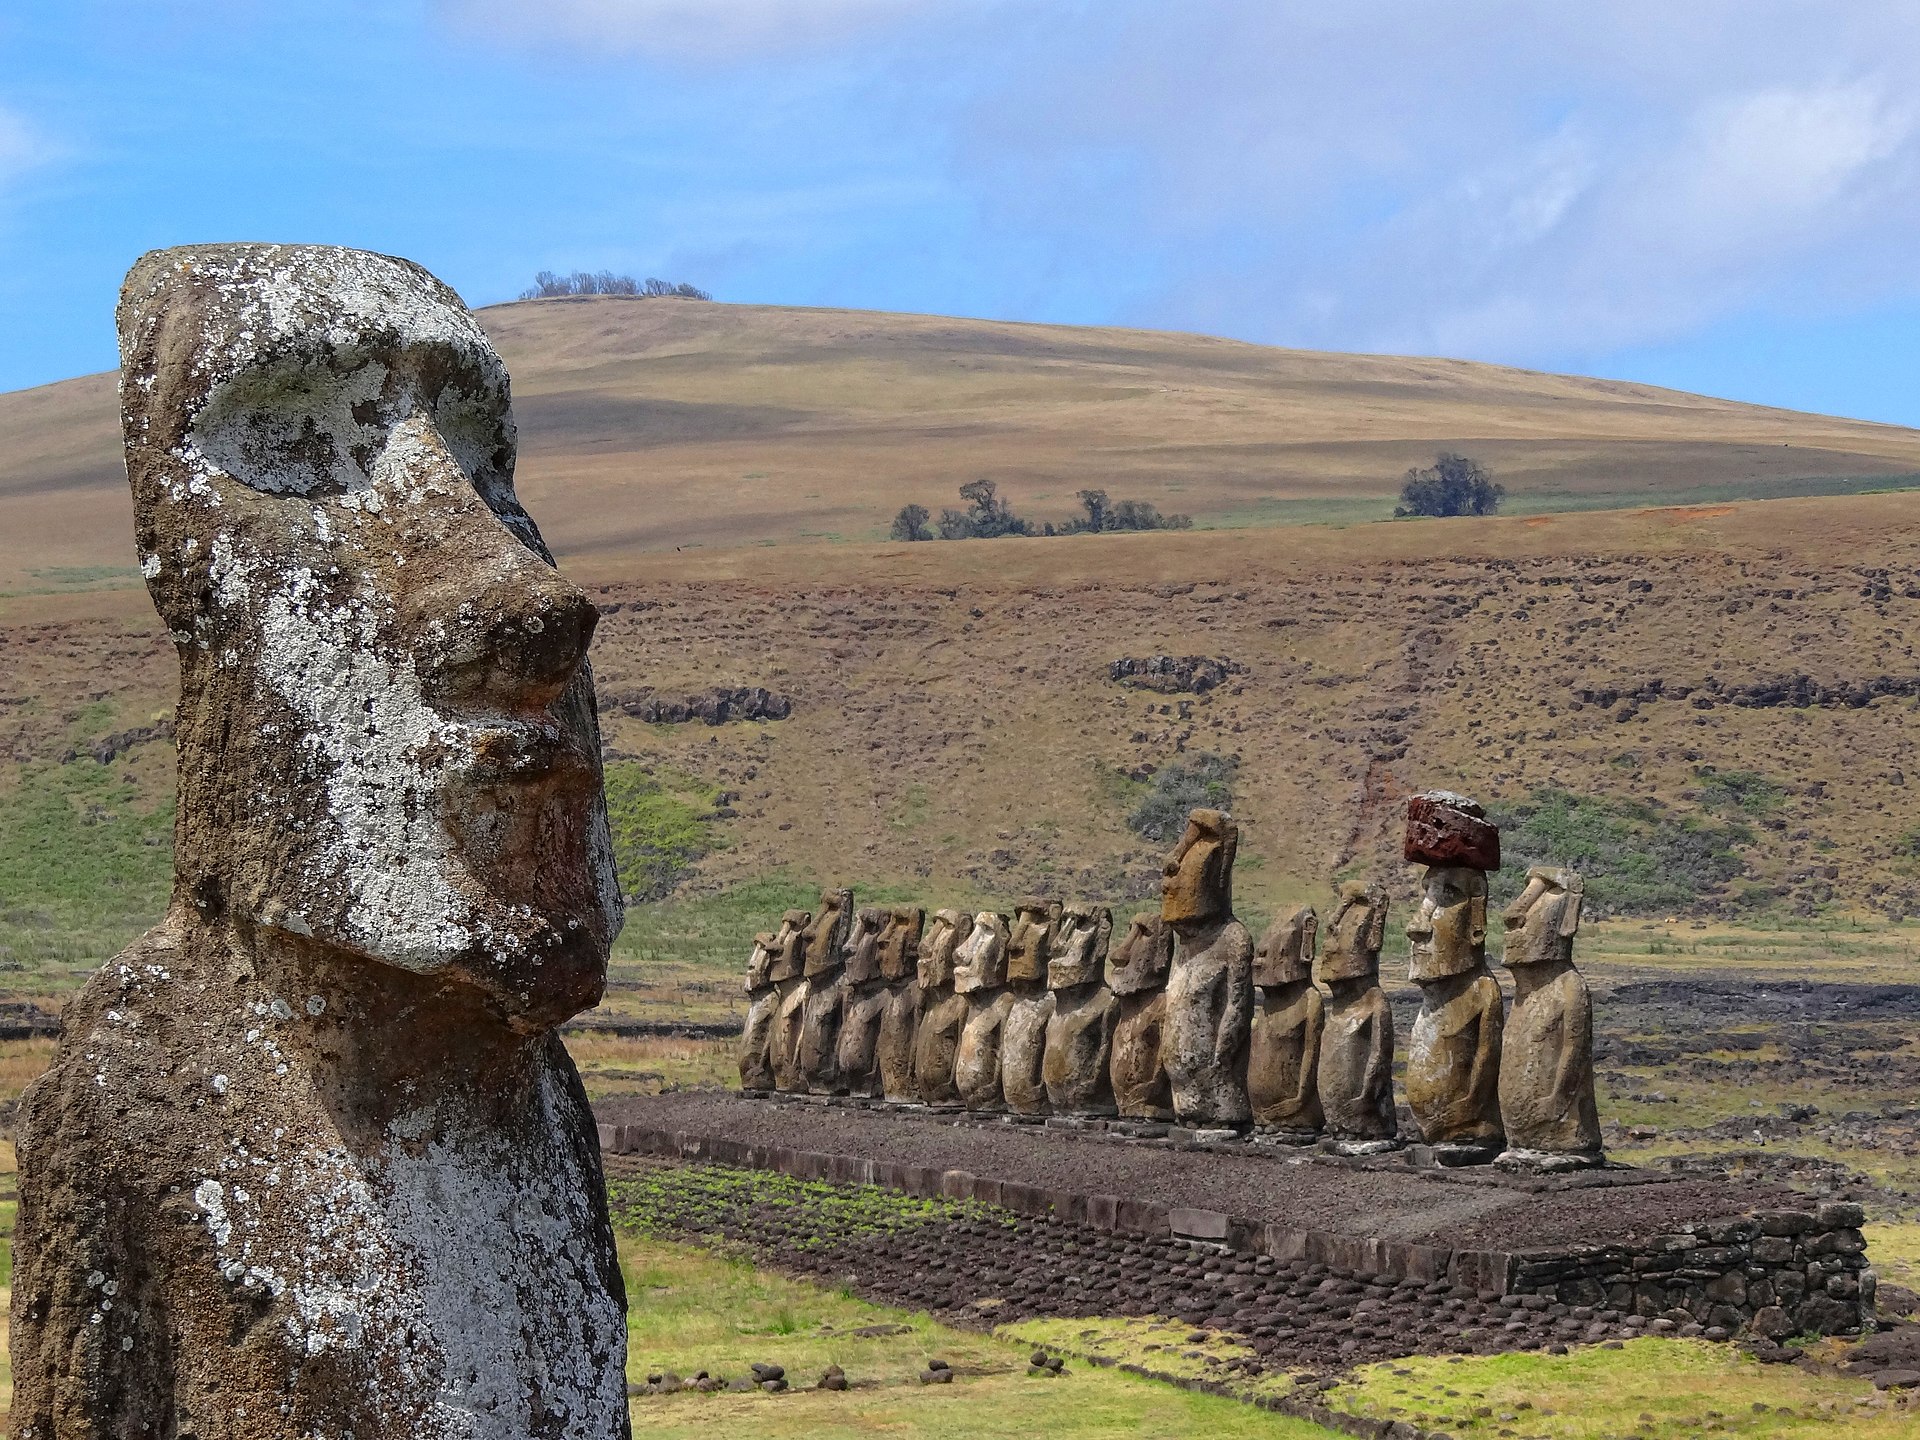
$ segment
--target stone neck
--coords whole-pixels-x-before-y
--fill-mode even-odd
[[[1513,979],[1516,999],[1523,998],[1575,969],[1573,962],[1567,958],[1556,958],[1551,960],[1532,963],[1513,964],[1507,967]]]
[[[1364,975],[1338,978],[1327,981],[1331,999],[1339,1003],[1350,1003],[1379,988],[1379,982],[1377,972]]]
[[[1415,982],[1420,987],[1425,1002],[1435,1005],[1445,1004],[1463,994],[1481,978],[1491,976],[1483,961],[1459,972],[1428,978],[1417,978]]]
[[[1263,1000],[1270,1004],[1286,1004],[1298,999],[1312,986],[1311,977],[1304,977],[1269,985],[1261,985],[1257,988]]]
[[[1227,927],[1235,922],[1235,917],[1230,913],[1222,913],[1204,919],[1169,922],[1181,949],[1191,951],[1208,949]]]

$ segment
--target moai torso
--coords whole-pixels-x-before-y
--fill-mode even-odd
[[[1118,1114],[1125,1119],[1166,1123],[1174,1118],[1170,1083],[1164,1063],[1164,1035],[1166,1020],[1166,986],[1172,958],[1173,933],[1157,912],[1133,916],[1126,937],[1113,949],[1108,969],[1108,986],[1116,1001],[1110,1068],[1111,1085]]]
[[[877,1052],[882,1018],[888,997],[880,968],[880,940],[890,912],[873,908],[858,909],[844,954],[842,973],[842,1010],[836,1056],[839,1089],[857,1096],[872,1097],[879,1095]]]
[[[1029,901],[1017,908],[1008,943],[1006,971],[1009,990],[1013,998],[1003,1025],[1001,1052],[1002,1093],[1008,1112],[1020,1115],[1042,1115],[1050,1108],[1043,1077],[1046,1030],[1056,1002],[1046,982],[1052,938],[1062,911],[1058,902]]]
[[[142,571],[180,665],[173,899],[162,923],[98,970],[69,1005],[52,1063],[20,1101],[8,1434],[33,1439],[403,1437],[413,1440],[624,1440],[626,1315],[593,1117],[557,1027],[598,1001],[623,908],[606,820],[588,646],[597,612],[557,570],[512,489],[514,444],[505,367],[458,296],[410,262],[330,246],[195,246],[145,256],[128,276],[120,306],[124,435]]]
[[[1067,905],[1058,924],[1048,966],[1048,984],[1055,1002],[1047,1023],[1042,1075],[1051,1109],[1061,1115],[1107,1116],[1116,1113],[1110,1073],[1113,1030],[1118,1017],[1118,1002],[1103,981],[1112,924],[1111,912],[1104,907]]]
[[[779,997],[770,972],[778,938],[770,931],[757,934],[749,963],[746,984],[748,1007],[739,1053],[739,1069],[742,1089],[746,1091],[768,1091],[775,1087],[769,1046]]]
[[[769,1048],[769,1065],[776,1090],[787,1093],[805,1093],[805,1079],[800,1066],[800,1044],[807,991],[804,973],[806,939],[814,921],[811,911],[791,910],[784,913],[770,968],[774,994]]]
[[[1210,1127],[1245,1125],[1251,1119],[1246,1086],[1247,1047],[1252,1009],[1252,939],[1231,911],[1231,878],[1238,828],[1224,812],[1200,809],[1191,813],[1186,833],[1165,864],[1162,916],[1176,936],[1169,978],[1163,1052],[1176,1116],[1183,1125]]]
[[[1501,1159],[1550,1167],[1600,1163],[1603,1159],[1594,1083],[1591,996],[1571,956],[1583,897],[1581,878],[1571,870],[1533,869],[1527,887],[1506,912],[1503,962],[1515,980],[1515,1000],[1506,1025],[1499,1075],[1499,1102],[1509,1151]]]
[[[914,1039],[920,1013],[922,992],[916,975],[925,911],[912,907],[896,907],[890,911],[880,942],[881,972],[886,994],[877,1043],[876,1065],[882,1097],[892,1103],[914,1103],[918,1098],[914,1085]]]
[[[963,1103],[955,1082],[955,1064],[968,1010],[967,996],[955,992],[956,949],[970,937],[974,919],[962,911],[943,909],[936,912],[921,942],[917,969],[922,1008],[915,1031],[913,1065],[914,1090],[921,1104],[943,1108],[956,1107]]]
[[[1314,962],[1314,978],[1329,991],[1324,1011],[1317,1083],[1327,1143],[1340,1153],[1361,1154],[1392,1148],[1397,1144],[1397,1120],[1391,1081],[1395,1039],[1392,1012],[1378,981],[1379,952],[1384,939],[1388,900],[1384,887],[1353,882],[1344,887]]]
[[[963,1104],[970,1111],[993,1112],[1003,1109],[1001,1070],[1003,1026],[1015,999],[1005,984],[1005,960],[1009,926],[1007,918],[991,911],[975,915],[971,932],[955,953],[954,990],[966,1003],[966,1015],[955,1057],[954,1080]]]
[[[819,1094],[843,1093],[845,1088],[837,1063],[838,1039],[844,996],[843,969],[846,945],[851,933],[854,916],[853,897],[850,890],[824,892],[818,912],[804,944],[805,995],[802,1003],[801,1026],[798,1048],[798,1067],[807,1092]]]
[[[1316,950],[1317,916],[1311,907],[1301,906],[1278,920],[1263,941],[1254,961],[1254,976],[1257,998],[1249,1047],[1248,1078],[1249,1102],[1256,1125],[1288,1135],[1306,1137],[1317,1135],[1324,1122],[1316,1085],[1325,1001],[1312,982],[1312,966]]]

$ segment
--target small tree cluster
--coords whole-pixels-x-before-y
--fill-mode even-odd
[[[938,523],[940,539],[1025,537],[1037,533],[1031,523],[1016,515],[1007,501],[998,496],[996,481],[981,479],[959,486],[959,495],[967,504],[964,510],[948,508],[942,510]]]
[[[522,292],[520,299],[529,299],[574,296],[611,295],[682,298],[712,300],[711,294],[690,284],[668,282],[654,277],[638,282],[632,277],[603,270],[596,273],[579,271],[563,276],[550,271],[536,273],[534,286]]]
[[[1152,784],[1126,819],[1131,830],[1152,842],[1170,844],[1181,836],[1191,809],[1204,808],[1230,809],[1238,762],[1234,757],[1199,753],[1184,762],[1174,762],[1154,773]]]
[[[1134,500],[1110,501],[1105,490],[1085,489],[1077,492],[1086,516],[1072,518],[1057,528],[1051,521],[1039,527],[1014,513],[1009,503],[998,495],[996,482],[985,478],[962,485],[959,492],[967,507],[943,509],[936,522],[926,507],[918,504],[904,505],[891,522],[890,537],[897,541],[912,541],[1090,533],[1192,528],[1192,517],[1182,514],[1163,516],[1151,503]]]
[[[1504,487],[1493,480],[1488,472],[1471,458],[1443,451],[1430,468],[1409,468],[1404,477],[1400,503],[1393,512],[1396,517],[1418,516],[1437,517],[1468,515],[1483,516],[1495,513],[1504,497]]]
[[[1163,515],[1149,502],[1130,499],[1111,502],[1106,491],[1098,489],[1082,489],[1076,494],[1085,512],[1085,517],[1070,519],[1060,530],[1061,534],[1098,533],[1192,528],[1191,516],[1184,514]]]

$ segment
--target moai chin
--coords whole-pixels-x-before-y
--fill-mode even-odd
[[[1006,986],[1006,953],[1010,927],[1006,917],[994,912],[977,913],[970,934],[955,950],[954,991],[965,999],[967,1009],[955,1056],[954,1080],[963,1104],[969,1111],[998,1112],[1004,1108],[1001,1079],[1003,1027],[1015,997]]]
[[[1378,978],[1379,954],[1384,941],[1389,902],[1385,886],[1356,881],[1343,885],[1313,962],[1314,981],[1327,989],[1316,1086],[1324,1118],[1323,1148],[1342,1155],[1368,1155],[1396,1149],[1400,1143],[1392,1085],[1395,1033],[1392,1012]]]
[[[843,968],[855,914],[851,889],[823,891],[818,911],[804,941],[800,1031],[796,1050],[798,1070],[806,1093],[831,1094],[845,1091],[837,1063],[838,1036],[844,992]]]
[[[1044,1083],[1043,1068],[1047,1026],[1054,1010],[1054,996],[1045,984],[1054,935],[1062,915],[1061,903],[1030,899],[1017,906],[1008,941],[1006,978],[1013,998],[1002,1031],[1002,1092],[1007,1111],[1018,1117],[1043,1117],[1050,1107]]]
[[[1133,916],[1126,936],[1110,950],[1107,985],[1117,1002],[1111,1050],[1110,1080],[1118,1115],[1123,1119],[1161,1124],[1174,1120],[1171,1088],[1164,1062],[1164,1035],[1166,1023],[1166,987],[1172,959],[1173,933],[1157,911]]]
[[[1500,1109],[1509,1149],[1498,1158],[1503,1167],[1563,1170],[1605,1163],[1596,1105],[1590,992],[1573,964],[1573,945],[1581,914],[1584,882],[1572,869],[1533,868],[1526,888],[1505,913],[1503,962],[1514,978],[1515,998],[1506,1026],[1499,1075]]]
[[[597,612],[559,572],[513,490],[514,436],[506,368],[458,296],[413,263],[329,246],[213,245],[149,253],[129,272],[119,307],[125,449],[142,571],[180,663],[175,885],[165,920],[100,969],[70,1006],[54,1061],[21,1102],[12,1322],[13,1436],[187,1435],[246,1440],[325,1434],[479,1440],[627,1437],[624,1301],[591,1111],[555,1027],[598,1001],[622,908],[608,835],[588,647]]]
[[[1249,1043],[1248,1086],[1253,1119],[1262,1131],[1286,1143],[1310,1143],[1318,1139],[1324,1120],[1318,1096],[1317,1074],[1325,1001],[1311,979],[1319,923],[1311,906],[1299,906],[1278,919],[1260,944],[1252,966],[1257,998]]]
[[[918,946],[917,979],[921,994],[921,1014],[915,1028],[913,1064],[914,1089],[920,1103],[936,1109],[958,1109],[962,1103],[955,1081],[955,1062],[968,1011],[967,997],[955,991],[956,949],[970,937],[973,918],[960,910],[944,909],[936,911]]]
[[[1119,1004],[1103,981],[1112,925],[1110,909],[1070,903],[1063,907],[1049,955],[1047,982],[1054,1003],[1046,1027],[1042,1076],[1051,1110],[1060,1115],[1110,1116],[1116,1113],[1110,1075],[1112,1037]]]
[[[775,998],[768,1047],[769,1065],[776,1090],[787,1093],[804,1093],[806,1083],[800,1068],[799,1049],[807,990],[804,974],[806,940],[813,923],[812,912],[792,908],[784,913],[776,938],[769,973],[774,983]]]
[[[1487,871],[1499,868],[1499,834],[1477,803],[1447,791],[1435,791],[1412,797],[1408,806],[1404,854],[1408,862],[1425,864],[1420,907],[1405,929],[1410,942],[1409,978],[1420,986],[1423,1001],[1410,1038],[1405,1078],[1408,1106],[1439,1164],[1455,1165],[1491,1162],[1505,1147],[1498,1093],[1504,1011],[1502,991],[1486,965]]]
[[[1164,865],[1162,917],[1175,936],[1168,986],[1164,1055],[1176,1116],[1183,1125],[1214,1128],[1246,1125],[1252,1119],[1246,1088],[1247,1045],[1253,1004],[1251,936],[1232,913],[1232,874],[1239,829],[1226,812],[1198,808],[1191,813],[1184,835]]]
[[[918,953],[925,922],[925,911],[916,907],[894,907],[889,913],[880,941],[880,969],[887,996],[880,1023],[876,1060],[882,1098],[893,1104],[911,1104],[919,1102],[914,1083],[914,1041],[921,1008],[921,990],[917,980]]]
[[[743,1029],[738,1062],[743,1092],[764,1094],[775,1088],[770,1052],[770,1045],[779,996],[770,974],[779,940],[773,931],[756,934],[748,966],[745,988],[748,996],[748,1011]]]
[[[882,975],[880,945],[891,912],[868,906],[857,911],[843,952],[842,1003],[835,1059],[839,1090],[863,1097],[879,1096],[878,1049],[880,1029],[889,994]]]

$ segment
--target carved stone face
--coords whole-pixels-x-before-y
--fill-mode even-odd
[[[915,974],[919,947],[925,920],[925,910],[913,907],[896,907],[887,913],[887,920],[880,939],[880,968],[882,978],[890,983],[907,979]]]
[[[771,932],[762,932],[756,935],[747,971],[746,988],[751,993],[771,988],[771,970],[775,955],[777,942],[775,934]]]
[[[1056,928],[1047,969],[1047,984],[1050,989],[1059,990],[1101,982],[1113,927],[1109,908],[1075,904],[1064,905]]]
[[[863,984],[880,979],[880,938],[889,916],[889,911],[869,907],[857,910],[847,941],[843,948],[843,965],[845,977],[850,984]]]
[[[1198,808],[1191,813],[1184,835],[1163,866],[1162,919],[1175,926],[1196,926],[1229,918],[1232,912],[1231,879],[1239,829],[1225,812]]]
[[[408,261],[328,247],[218,245],[153,252],[133,267],[120,300],[123,428],[143,573],[181,661],[176,852],[179,888],[209,920],[228,915],[388,965],[475,986],[515,1024],[548,1025],[597,1001],[622,908],[605,816],[592,681],[585,657],[598,612],[559,572],[513,490],[514,434],[505,367],[457,295]]]
[[[1029,900],[1017,906],[1008,941],[1007,962],[1007,979],[1009,983],[1037,983],[1045,980],[1049,956],[1049,943],[1061,909],[1058,903]]]
[[[951,909],[941,909],[935,913],[920,945],[918,963],[918,982],[924,990],[931,990],[954,984],[957,948],[971,935],[974,920],[966,913]]]
[[[1464,973],[1484,965],[1484,944],[1486,932],[1486,877],[1483,871],[1456,866],[1432,866],[1426,871],[1420,908],[1405,929],[1410,941],[1409,978],[1415,981],[1434,980]]]
[[[784,913],[780,927],[774,938],[774,952],[769,978],[774,983],[797,979],[803,974],[806,934],[812,923],[812,914],[803,910],[790,910]]]
[[[1380,950],[1384,940],[1389,900],[1384,886],[1355,881],[1342,886],[1338,903],[1314,959],[1313,976],[1317,983],[1330,984],[1339,981],[1370,979],[1377,977]]]
[[[1006,957],[1009,929],[1007,918],[994,912],[980,912],[974,918],[971,934],[956,948],[953,986],[955,993],[964,994],[1003,987],[1006,982]]]
[[[853,922],[854,911],[852,890],[824,891],[814,921],[805,938],[803,974],[810,977],[832,974],[840,968]]]
[[[1265,937],[1254,958],[1253,982],[1260,986],[1277,986],[1310,979],[1315,956],[1318,924],[1317,914],[1310,905],[1296,907],[1276,921]]]
[[[1583,899],[1583,882],[1578,873],[1569,869],[1530,868],[1527,886],[1504,913],[1503,964],[1509,967],[1571,960]]]
[[[1149,911],[1132,917],[1127,934],[1111,951],[1107,972],[1107,986],[1116,996],[1155,991],[1165,988],[1171,966],[1173,931],[1159,915]]]

